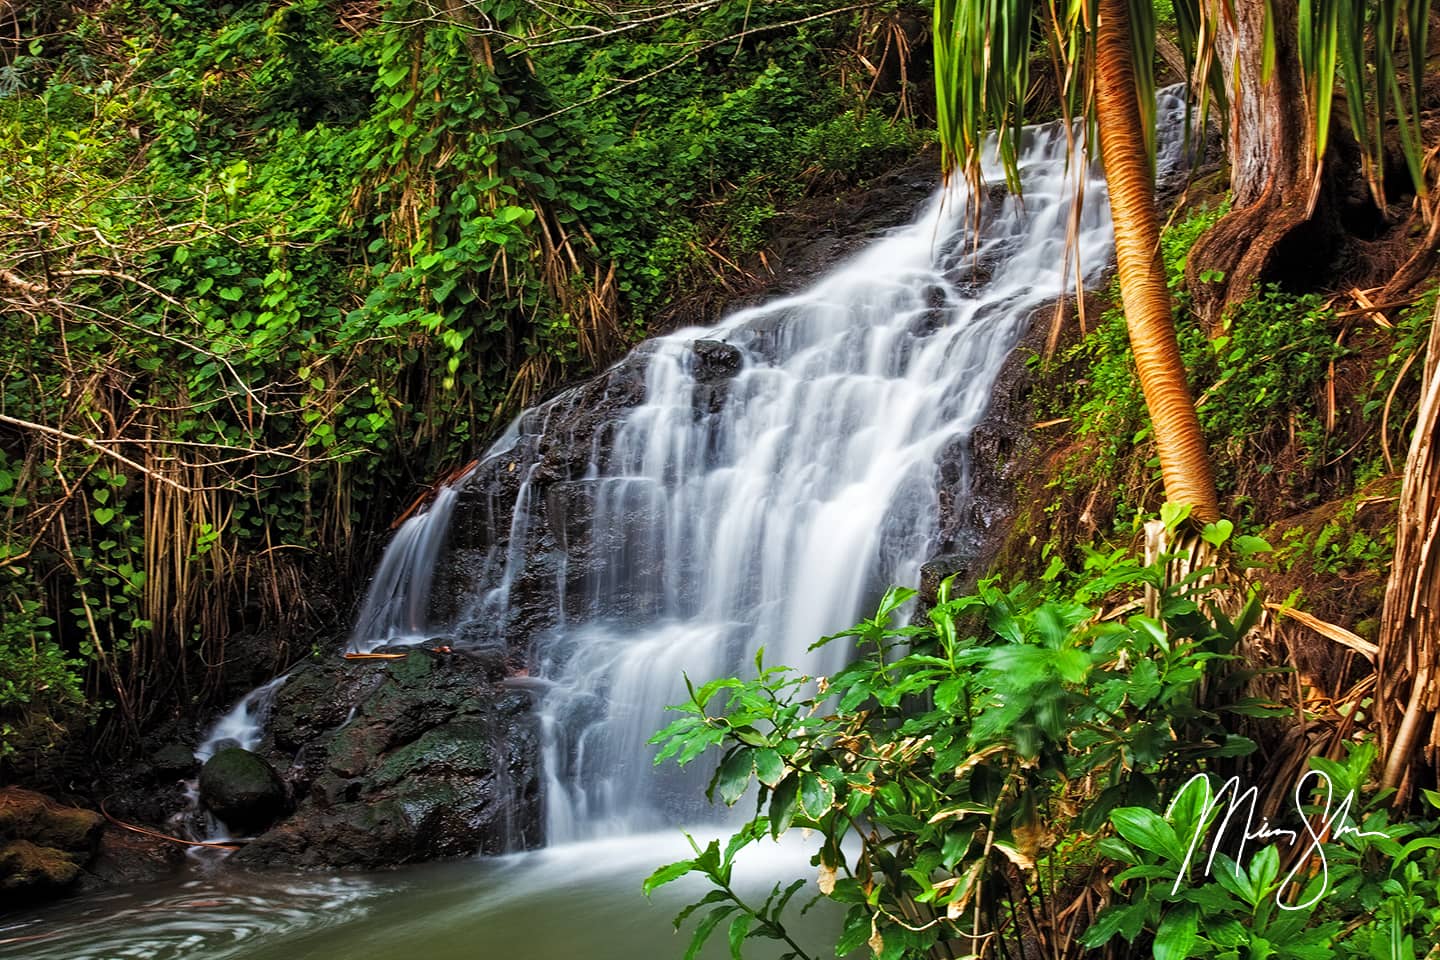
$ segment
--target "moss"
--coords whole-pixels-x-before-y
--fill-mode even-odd
[[[27,840],[14,840],[0,847],[0,890],[20,893],[53,891],[68,886],[78,878],[81,868],[70,855],[56,848],[38,845]]]
[[[37,844],[66,851],[88,853],[93,850],[103,826],[103,817],[92,811],[60,805],[41,794],[32,791],[11,787],[0,791],[0,838],[32,841]]]
[[[428,769],[442,768],[450,772],[480,776],[487,775],[495,765],[495,752],[491,742],[493,733],[484,724],[477,722],[456,722],[434,728],[415,741],[387,755],[370,779],[374,786],[383,787],[398,783]]]

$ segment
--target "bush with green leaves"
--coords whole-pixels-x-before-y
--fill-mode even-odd
[[[691,872],[705,875],[718,888],[706,897],[688,956],[725,920],[736,957],[748,937],[786,940],[790,956],[819,955],[790,942],[781,910],[796,890],[779,886],[760,907],[741,902],[728,882],[734,858],[743,848],[798,826],[817,831],[820,893],[848,910],[834,950],[841,956],[867,944],[882,959],[1008,951],[1018,956],[1027,937],[1045,943],[1064,935],[1053,921],[1070,869],[1084,860],[1085,837],[1101,832],[1116,807],[1155,805],[1177,778],[1224,765],[1254,750],[1253,742],[1231,731],[1225,716],[1271,715],[1274,707],[1240,693],[1249,675],[1235,664],[1235,647],[1259,615],[1259,599],[1251,593],[1233,618],[1222,612],[1206,569],[1169,585],[1164,561],[1146,566],[1120,550],[1091,553],[1075,575],[1054,561],[1040,583],[1003,588],[991,578],[969,596],[947,596],[914,623],[901,622],[914,591],[893,589],[871,619],[819,643],[855,642],[856,658],[835,676],[813,679],[757,659],[754,679],[723,678],[693,688],[680,718],[656,736],[662,759],[687,763],[714,751],[720,758],[707,795],[730,805],[754,802],[754,814],[722,850],[718,840],[691,859],[663,867],[646,882],[646,891]],[[1227,523],[1206,528],[1205,538],[1245,556],[1266,546],[1254,537],[1233,538]]]
[[[1243,787],[1198,781],[1182,788],[1162,817],[1149,807],[1121,807],[1109,814],[1118,836],[1101,839],[1097,849],[1123,866],[1112,882],[1119,901],[1103,910],[1081,940],[1094,948],[1118,938],[1135,946],[1147,942],[1156,960],[1271,958],[1278,960],[1328,960],[1332,957],[1413,960],[1431,956],[1440,943],[1440,838],[1435,820],[1392,823],[1385,796],[1365,792],[1378,749],[1370,741],[1350,745],[1344,761],[1311,758],[1311,771],[1296,786],[1297,807],[1290,825],[1301,825],[1298,842],[1281,847],[1273,842],[1250,848],[1240,862],[1216,851],[1222,843],[1238,855],[1252,824],[1254,800],[1247,802]],[[1440,811],[1440,795],[1427,790],[1427,803]]]

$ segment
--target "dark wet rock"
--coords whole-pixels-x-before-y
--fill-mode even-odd
[[[743,353],[733,345],[717,340],[700,339],[693,342],[693,348],[696,361],[694,375],[697,382],[708,383],[731,378],[738,374],[743,364]]]
[[[503,651],[458,649],[450,653],[415,647],[403,659],[319,662],[299,667],[277,694],[264,749],[280,769],[297,804],[293,814],[245,846],[234,859],[248,865],[314,868],[367,868],[529,847],[539,843],[539,737],[530,694],[499,679],[508,671]]]
[[[124,828],[108,825],[101,835],[97,852],[80,881],[81,890],[91,890],[117,883],[130,884],[147,883],[162,879],[172,874],[186,862],[185,847],[179,844],[157,839]]]
[[[196,759],[193,750],[184,744],[171,742],[149,756],[150,769],[157,778],[185,778],[194,776],[200,765]]]
[[[199,788],[201,800],[208,809],[233,829],[248,831],[263,829],[284,812],[286,801],[284,786],[276,772],[262,757],[238,747],[219,749],[204,765],[200,773]]]
[[[606,462],[624,412],[644,402],[645,372],[653,346],[644,345],[603,373],[523,415],[514,446],[485,459],[460,488],[445,559],[437,568],[432,592],[431,622],[455,623],[475,596],[475,584],[492,585],[493,570],[513,547],[525,556],[523,583],[511,592],[512,601],[503,621],[482,617],[455,640],[467,645],[509,642],[510,672],[524,666],[528,637],[553,626],[560,618],[554,601],[564,562],[575,579],[595,572],[587,557],[601,555],[574,542],[593,506],[593,485],[585,485],[594,464]],[[511,527],[515,506],[523,495],[531,505],[532,522],[517,529]],[[511,539],[517,532],[524,542],[512,546]]]
[[[975,583],[974,555],[955,553],[937,556],[925,562],[920,568],[919,599],[924,606],[934,606],[938,601],[938,596],[941,585],[947,579],[951,580],[950,596],[960,596],[969,590]]]

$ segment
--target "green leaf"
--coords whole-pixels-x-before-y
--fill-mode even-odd
[[[97,507],[92,514],[95,520],[102,525],[108,524],[114,517],[116,513],[114,509],[103,507]]]
[[[867,943],[871,932],[871,918],[865,907],[857,904],[851,907],[847,913],[844,925],[835,947],[835,954],[843,957]]]
[[[388,88],[393,88],[410,73],[410,65],[406,63],[399,63],[380,72],[380,83]]]
[[[1218,548],[1227,541],[1233,533],[1234,525],[1230,520],[1223,519],[1207,524],[1202,528],[1201,537],[1204,541]]]
[[[778,753],[769,747],[755,751],[754,761],[757,778],[765,785],[773,788],[782,780],[785,774],[785,766]]]
[[[1165,856],[1176,861],[1183,860],[1185,851],[1181,847],[1171,825],[1151,810],[1141,807],[1121,807],[1111,811],[1110,820],[1122,837],[1144,850]]]
[[[764,747],[769,746],[769,739],[753,726],[747,724],[731,728],[730,734],[744,744],[755,747]]]
[[[1180,504],[1168,501],[1161,505],[1160,517],[1166,530],[1174,532],[1178,527],[1190,514],[1192,507],[1188,504]]]
[[[1091,948],[1096,948],[1106,943],[1133,922],[1137,913],[1140,915],[1142,924],[1145,908],[1143,904],[1111,905],[1102,910],[1091,925],[1081,936],[1081,944]]]
[[[770,800],[769,816],[772,836],[778,838],[792,823],[797,808],[800,775],[798,771],[793,771],[775,787]]]
[[[751,750],[736,748],[728,755],[717,773],[717,784],[721,798],[726,805],[732,805],[742,797],[748,787],[754,768]]]
[[[728,932],[728,938],[732,960],[742,960],[742,946],[753,918],[750,914],[742,913],[733,919]]]
[[[1249,872],[1251,887],[1255,892],[1257,901],[1267,895],[1279,874],[1279,859],[1278,850],[1275,845],[1270,845],[1261,850],[1252,860]]]
[[[511,205],[500,208],[496,213],[496,218],[502,223],[509,223],[518,222],[526,226],[535,219],[535,213],[533,209]]]
[[[689,946],[684,956],[684,960],[694,960],[700,950],[715,928],[723,919],[736,911],[737,907],[731,905],[718,907],[705,916],[697,926]]]
[[[1131,668],[1127,690],[1130,700],[1138,708],[1143,708],[1149,705],[1160,692],[1161,684],[1158,665],[1151,659],[1141,659]]]
[[[806,773],[801,776],[800,800],[805,814],[813,820],[818,820],[829,810],[834,801],[834,789],[827,781],[813,774]]]
[[[694,860],[683,860],[660,867],[645,880],[642,885],[642,891],[647,898],[657,888],[693,871],[695,867]]]
[[[1156,934],[1154,946],[1154,960],[1190,960],[1197,937],[1197,911],[1194,906],[1187,904],[1172,909],[1162,920]]]

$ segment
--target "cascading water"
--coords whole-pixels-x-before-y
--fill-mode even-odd
[[[1004,361],[1035,309],[1098,276],[1110,259],[1111,236],[1104,184],[1097,170],[1067,166],[1069,130],[1055,125],[1026,130],[1020,164],[1024,205],[1000,189],[995,168],[978,196],[959,183],[939,192],[913,223],[878,240],[803,293],[731,315],[714,328],[679,330],[644,347],[644,399],[615,426],[588,439],[588,463],[564,481],[587,492],[582,509],[554,507],[555,482],[534,452],[568,436],[566,397],[523,415],[486,458],[517,475],[513,511],[487,518],[497,532],[471,565],[466,602],[423,597],[460,488],[442,493],[429,512],[408,522],[387,554],[352,642],[360,649],[442,633],[502,645],[514,634],[515,591],[525,582],[533,591],[538,553],[524,546],[542,540],[554,623],[529,638],[530,678],[542,690],[538,707],[545,739],[546,839],[553,843],[649,828],[696,816],[703,771],[654,770],[647,738],[665,722],[664,707],[685,698],[682,674],[700,680],[744,671],[762,645],[768,662],[793,664],[820,675],[840,666],[841,644],[809,654],[813,641],[853,622],[889,583],[914,584],[924,560],[952,546],[957,530],[940,528],[940,493],[965,496],[969,481],[942,478],[941,461],[964,459],[969,435],[981,418]],[[1161,170],[1175,169],[1182,152],[1184,101],[1169,91],[1161,94]],[[697,337],[724,351],[738,371],[720,383],[697,357]],[[437,603],[450,611],[439,623],[429,621]]]
[[[359,652],[368,652],[381,645],[415,643],[427,639],[425,632],[433,571],[447,539],[449,521],[458,494],[454,485],[440,488],[426,508],[405,520],[388,546],[371,584],[352,633],[351,647]]]
[[[275,695],[286,680],[285,674],[271,680],[247,694],[213,724],[195,751],[194,757],[202,765],[223,747],[234,746],[253,751],[257,748],[263,736],[265,723],[273,704]]]
[[[289,676],[282,674],[248,693],[212,724],[192,755],[202,766],[221,749],[234,746],[254,752],[259,745],[277,693]],[[198,778],[184,783],[187,808],[172,816],[172,822],[180,829],[205,842],[221,842],[232,839],[225,825],[201,806]],[[203,859],[203,847],[190,849],[192,856]]]

